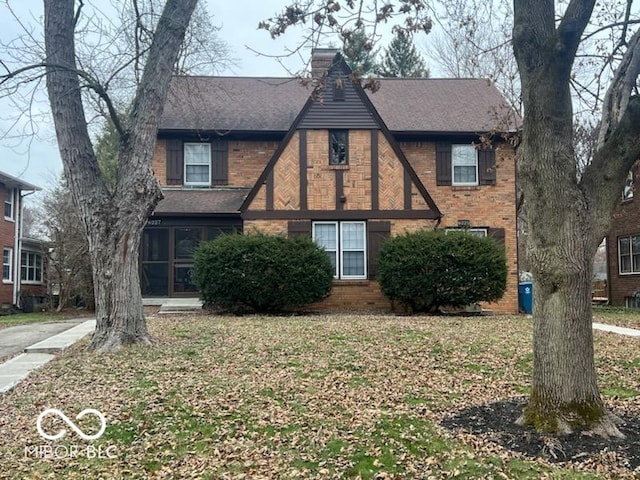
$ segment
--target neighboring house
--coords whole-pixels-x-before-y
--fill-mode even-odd
[[[41,189],[33,185],[5,173],[0,172],[0,195],[4,204],[4,214],[0,222],[0,241],[3,251],[3,264],[2,283],[0,283],[0,306],[7,308],[13,306],[21,306],[21,298],[35,298],[39,300],[46,296],[46,286],[44,278],[44,267],[42,247],[42,242],[38,240],[22,238],[21,234],[24,197]]]
[[[276,234],[309,236],[326,249],[335,267],[335,281],[331,296],[313,308],[369,310],[391,307],[375,282],[378,251],[383,241],[391,236],[423,228],[467,228],[474,234],[493,237],[505,246],[508,264],[508,288],[503,300],[486,307],[498,312],[517,312],[517,260],[514,149],[500,138],[491,147],[476,148],[480,135],[496,129],[509,109],[494,85],[483,79],[379,79],[380,89],[374,93],[351,81],[349,67],[335,50],[323,49],[314,52],[314,70],[324,86],[320,93],[294,79],[226,77],[174,77],[160,126],[153,167],[165,194],[144,231],[141,252],[142,291],[145,297],[197,295],[191,277],[194,250],[199,242],[214,238],[221,232],[258,230]]]
[[[607,248],[608,288],[608,299],[610,305],[640,308],[640,197],[634,198],[640,178],[640,170],[637,163],[630,172],[622,192],[620,201],[613,213],[610,229],[606,241]]]

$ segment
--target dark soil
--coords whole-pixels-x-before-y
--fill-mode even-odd
[[[618,429],[627,437],[623,439],[603,439],[602,437],[579,433],[556,437],[539,433],[515,424],[515,420],[519,417],[526,403],[525,397],[468,408],[442,421],[442,425],[454,433],[463,432],[481,436],[508,449],[522,454],[533,459],[541,458],[554,463],[598,461],[593,458],[605,454],[609,455],[613,454],[618,460],[619,467],[640,471],[640,419],[621,415],[614,411],[624,422]]]

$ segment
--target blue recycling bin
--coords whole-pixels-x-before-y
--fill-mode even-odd
[[[520,282],[519,285],[519,306],[520,310],[527,314],[531,314],[533,305],[533,286],[532,282]]]

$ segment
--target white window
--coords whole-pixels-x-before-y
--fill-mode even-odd
[[[454,232],[458,232],[463,231],[471,235],[481,237],[487,237],[487,229],[485,228],[447,228],[444,233]]]
[[[452,145],[452,185],[469,186],[473,186],[478,185],[478,158],[477,151],[473,145]]]
[[[4,210],[4,216],[6,219],[13,220],[14,218],[14,189],[8,188],[5,193]]]
[[[3,251],[3,278],[2,276],[4,282],[12,282],[12,262],[13,252],[11,248],[4,248]]]
[[[624,185],[622,199],[625,200],[629,200],[633,199],[634,195],[634,174],[635,170],[631,169],[633,170],[629,171]]]
[[[619,274],[631,274],[640,273],[640,235],[619,237],[618,242],[619,270]]]
[[[21,254],[21,281],[27,283],[42,283],[42,255],[38,253],[30,251],[23,251]]]
[[[366,222],[358,221],[356,222],[313,222],[313,239],[319,246],[323,247],[329,256],[335,269],[334,277],[345,279],[366,279]]]
[[[184,184],[196,186],[209,186],[211,177],[211,147],[209,143],[184,143],[184,159],[185,167]]]

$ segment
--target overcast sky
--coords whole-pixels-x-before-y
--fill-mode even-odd
[[[300,34],[300,30],[293,29],[282,38],[273,41],[267,31],[257,29],[258,23],[282,10],[287,0],[206,0],[215,24],[221,26],[219,36],[228,43],[233,57],[237,59],[237,65],[226,71],[224,75],[257,76],[288,76],[286,71],[275,59],[257,55],[246,48],[247,46],[266,54],[278,55],[295,46]],[[38,135],[11,139],[0,139],[0,170],[45,188],[55,182],[61,171],[61,164],[55,141],[52,125],[47,114],[47,121],[39,121],[37,125]],[[8,0],[10,4],[20,16],[22,23],[41,31],[44,0]],[[0,37],[5,41],[16,36],[21,31],[19,23],[9,15],[3,1],[0,5]],[[8,101],[0,99],[0,138],[4,135],[11,124],[12,108]],[[292,57],[285,62],[292,71],[298,71],[304,66],[303,60],[297,57]],[[47,112],[48,107],[43,91],[41,101],[35,107]],[[422,33],[422,39],[415,41],[419,47],[425,38]]]

